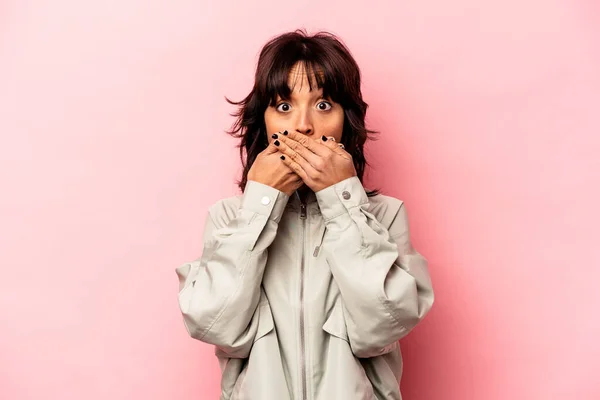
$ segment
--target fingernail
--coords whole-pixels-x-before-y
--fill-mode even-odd
[[[277,140],[275,140],[274,144],[277,146],[281,145],[279,144],[281,143]]]
[[[288,131],[286,129],[283,133],[283,135],[287,135],[286,136],[288,135]]]
[[[322,138],[323,141],[327,141],[327,137],[323,135]]]
[[[285,160],[285,156],[283,155],[281,155],[280,158],[281,160]]]
[[[276,134],[272,134],[272,136],[270,136],[274,139],[277,139],[278,137],[278,135]]]

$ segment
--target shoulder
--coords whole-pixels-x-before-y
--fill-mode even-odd
[[[239,194],[226,197],[218,200],[209,206],[208,211],[210,217],[213,221],[215,225],[219,226],[223,226],[227,224],[230,220],[234,219],[241,204],[242,200],[243,194]]]
[[[391,225],[398,221],[397,217],[400,215],[404,220],[405,212],[404,201],[395,197],[383,194],[378,194],[368,198],[369,205],[368,210],[382,225],[389,229]]]

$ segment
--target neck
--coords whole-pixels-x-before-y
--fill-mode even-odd
[[[297,190],[300,200],[303,202],[306,202],[307,198],[307,197],[311,191],[311,189],[305,184],[304,184],[299,188]]]

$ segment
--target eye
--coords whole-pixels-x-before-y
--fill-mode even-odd
[[[329,102],[325,101],[321,101],[317,106],[319,110],[323,111],[327,111],[331,109],[332,107],[332,106]]]
[[[280,112],[287,112],[289,111],[291,107],[289,103],[286,103],[284,102],[277,105],[276,110]]]

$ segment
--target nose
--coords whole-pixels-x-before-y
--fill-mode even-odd
[[[297,121],[295,122],[296,126],[295,130],[299,133],[306,135],[310,135],[314,134],[314,127],[312,122],[312,118],[310,114],[311,110],[304,109],[298,113]]]
[[[305,130],[297,128],[296,131],[299,133],[306,135],[310,135],[312,133],[312,129],[308,128],[310,129],[305,129]]]

